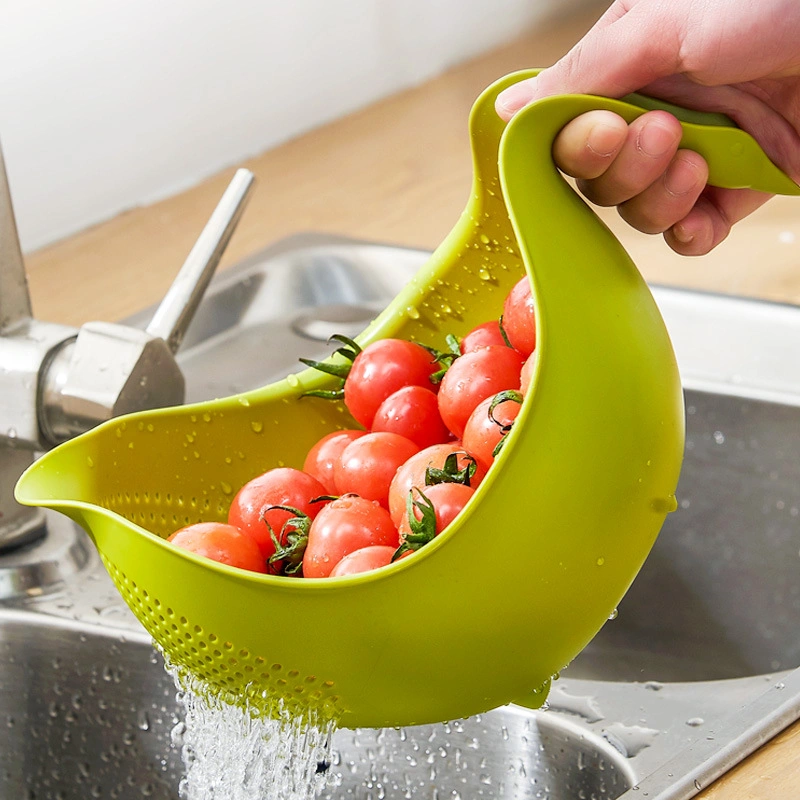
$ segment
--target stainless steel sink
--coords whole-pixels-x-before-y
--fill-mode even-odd
[[[511,706],[463,722],[393,731],[339,731],[334,735],[332,768],[342,779],[326,798],[529,798],[614,800],[694,743],[713,740],[724,728],[722,717],[753,701],[800,664],[800,405],[800,309],[656,287],[654,291],[674,341],[686,389],[688,440],[677,513],[671,515],[649,560],[614,618],[555,683],[546,712]],[[86,536],[65,519],[51,514],[47,540],[0,557],[0,798],[176,798],[183,765],[170,735],[180,715],[173,683],[140,626],[118,598]],[[322,357],[331,333],[356,334],[412,275],[427,253],[316,236],[300,236],[280,243],[216,277],[189,331],[179,361],[186,375],[188,401],[213,398],[260,386],[295,369],[298,356]],[[129,322],[144,327],[151,313],[146,310]]]

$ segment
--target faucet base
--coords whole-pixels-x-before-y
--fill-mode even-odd
[[[38,509],[38,525],[29,531],[29,539],[23,545],[18,537],[14,550],[6,549],[0,552],[0,600],[10,600],[37,597],[59,590],[69,578],[82,570],[89,564],[92,553],[91,547],[82,531],[70,521],[62,517]]]

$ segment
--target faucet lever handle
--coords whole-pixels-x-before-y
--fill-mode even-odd
[[[242,214],[251,189],[255,179],[253,173],[246,169],[238,169],[233,178],[146,329],[147,333],[154,337],[163,339],[173,354],[178,350],[188,327]]]
[[[32,315],[31,305],[25,270],[2,151],[0,147],[0,334],[12,329],[19,323],[29,320]]]

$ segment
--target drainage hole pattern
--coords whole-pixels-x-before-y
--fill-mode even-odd
[[[335,682],[312,675],[304,675],[299,671],[251,652],[219,637],[165,604],[133,581],[105,556],[100,555],[113,582],[127,604],[166,656],[168,660],[193,678],[208,686],[212,693],[240,705],[243,699],[255,710],[268,716],[282,715],[284,711],[306,714],[313,711],[331,719],[340,716],[339,698],[335,691]]]

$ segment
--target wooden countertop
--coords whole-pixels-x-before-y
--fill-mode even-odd
[[[244,162],[259,177],[256,190],[225,256],[222,268],[286,236],[301,231],[316,231],[428,249],[436,247],[453,226],[466,202],[470,189],[471,167],[466,127],[468,110],[478,93],[495,79],[513,70],[553,63],[594,22],[604,5],[554,21],[501,49],[456,68],[420,86],[391,97]],[[137,208],[27,257],[34,314],[41,319],[75,325],[94,319],[117,320],[160,300],[232,175],[233,167],[182,194],[147,207]],[[611,212],[602,212],[649,281],[800,304],[800,200],[777,198],[736,228],[729,240],[707,257],[689,260],[672,254],[661,239],[632,232]],[[699,795],[704,800],[789,800],[800,795],[800,722],[783,733]]]

